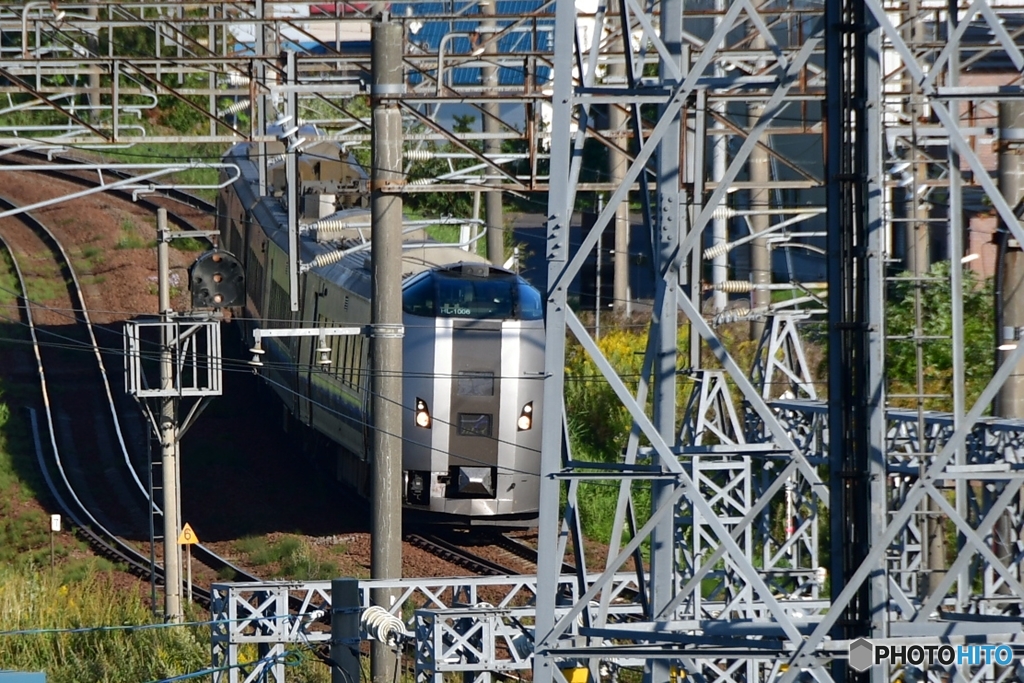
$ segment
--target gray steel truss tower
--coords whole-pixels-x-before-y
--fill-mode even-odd
[[[566,3],[558,4],[548,238],[548,406],[565,396],[563,335],[585,350],[634,422],[627,448],[616,462],[590,462],[574,453],[564,428],[545,431],[540,543],[559,552],[543,555],[538,580],[535,680],[560,680],[568,666],[606,673],[620,666],[641,667],[652,682],[683,674],[704,681],[833,680],[1018,680],[1024,669],[1007,655],[1021,648],[1021,427],[1016,420],[985,418],[990,403],[1024,357],[1018,329],[999,329],[999,362],[989,371],[994,345],[966,334],[986,291],[965,265],[992,258],[976,235],[993,213],[1020,243],[1019,197],[1004,197],[994,179],[996,153],[1016,153],[1018,130],[1001,129],[992,148],[999,101],[1021,96],[1021,5],[1006,2],[892,3],[827,0],[824,4],[729,2],[717,13],[712,4],[665,0],[655,7],[627,1],[589,15]],[[656,284],[647,349],[639,378],[624,376],[567,304],[566,289],[623,201],[639,202],[645,212]],[[577,250],[567,237],[586,147],[622,132],[596,130],[595,109],[603,104],[628,108],[636,152],[623,179]],[[775,234],[772,293],[792,285],[798,293],[754,307],[735,301],[724,314],[704,316],[704,277],[713,258],[766,236]],[[581,481],[618,487],[619,497],[604,572],[591,580],[579,538]],[[907,245],[893,225],[926,222],[937,265],[907,273],[900,268]],[[818,251],[827,265],[827,296],[794,271],[780,283],[780,263],[797,250]],[[739,364],[743,350],[727,323],[768,318],[753,369]],[[567,549],[572,547],[584,592],[572,605],[554,595],[555,575]],[[728,135],[729,163],[722,179],[712,183],[707,155],[712,135]],[[770,224],[756,232],[740,223],[757,191],[767,193]],[[767,183],[751,183],[744,168],[754,147],[768,152],[771,170]],[[816,385],[803,340],[810,334],[827,359],[827,385]],[[627,85],[603,86],[594,66],[624,58]],[[618,622],[610,612],[627,598],[642,604],[642,619]],[[711,218],[731,219],[726,243],[709,243]],[[624,594],[615,572],[636,570],[639,595]],[[601,33],[606,11],[617,13],[621,34]],[[713,283],[729,292],[750,292],[757,282]],[[595,40],[588,45],[574,38],[590,20]],[[762,113],[756,121],[740,115],[752,101]],[[861,646],[881,661],[869,668]],[[559,486],[568,490],[560,511]]]
[[[591,357],[634,420],[634,432],[621,462],[606,464],[575,460],[559,429],[545,430],[540,545],[555,548],[560,532],[552,514],[558,503],[558,481],[570,481],[566,520],[579,519],[573,493],[578,481],[604,479],[620,489],[606,570],[572,609],[538,603],[536,676],[553,676],[559,662],[644,666],[648,680],[665,680],[682,669],[693,677],[761,679],[777,675],[802,641],[803,622],[823,612],[817,541],[818,512],[831,497],[820,465],[765,399],[766,394],[753,384],[702,313],[702,253],[711,219],[735,212],[730,192],[743,193],[741,205],[751,206],[750,193],[819,188],[824,184],[807,167],[774,157],[795,167],[758,186],[742,177],[753,148],[772,149],[769,136],[800,135],[812,140],[821,131],[789,118],[803,106],[819,105],[824,93],[822,59],[825,33],[821,12],[789,8],[782,12],[744,2],[730,3],[723,14],[678,1],[662,2],[657,12],[626,2],[619,7],[622,35],[592,44],[589,53],[571,53],[580,16],[567,2],[557,7],[554,129],[566,130],[575,122],[575,136],[553,136],[549,236],[548,347],[548,398],[555,406],[563,393],[561,337],[567,330]],[[652,238],[656,285],[647,353],[639,382],[630,388],[566,303],[565,289],[631,189],[638,193]],[[568,250],[567,231],[583,148],[592,133],[593,108],[604,101],[629,108],[638,153],[577,253]],[[708,136],[722,133],[708,122],[721,109],[708,104],[717,101],[760,102],[761,118],[739,127],[732,116],[725,121],[732,146],[728,167],[719,183],[706,180]],[[614,574],[628,563],[640,561],[641,551],[649,556],[649,583],[641,585],[646,612],[643,620],[616,624],[607,619]],[[625,55],[627,87],[604,87],[595,80],[593,65]],[[769,518],[786,495],[801,501],[782,534],[773,534]],[[552,554],[538,572],[538,594],[549,595],[541,584],[555,575],[561,558]],[[583,614],[585,642],[559,638]],[[770,311],[734,310],[735,319],[766,318]],[[748,415],[739,420],[735,394],[742,396]],[[724,77],[713,66],[725,59],[732,74]],[[680,329],[689,331],[689,342],[680,353]],[[593,34],[600,35],[604,17],[599,9]]]

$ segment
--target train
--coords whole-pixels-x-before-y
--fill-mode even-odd
[[[403,360],[402,431],[403,508],[406,520],[474,526],[531,526],[538,516],[541,432],[543,423],[544,313],[541,294],[519,275],[458,246],[434,242],[416,227],[404,231],[402,255]],[[231,311],[247,340],[254,329],[352,327],[370,324],[372,226],[365,171],[336,143],[322,140],[299,155],[299,257],[303,267],[299,279],[299,310],[292,313],[288,288],[288,213],[283,144],[267,142],[266,155],[278,158],[267,165],[261,180],[258,143],[240,143],[228,150],[222,159],[240,169],[233,182],[225,172],[216,207],[221,248],[236,256],[244,273],[244,304]],[[322,364],[326,350],[316,336],[263,338],[263,377],[290,416],[327,447],[329,462],[338,480],[368,498],[373,454],[369,338],[359,335],[326,337],[330,365]]]

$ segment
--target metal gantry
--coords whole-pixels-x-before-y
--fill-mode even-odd
[[[583,462],[574,456],[563,417],[554,410],[544,426],[539,574],[524,603],[490,608],[472,597],[416,614],[420,676],[519,669],[532,659],[534,681],[562,680],[581,666],[606,679],[622,667],[641,667],[650,681],[686,675],[701,681],[1021,680],[1021,665],[879,666],[862,675],[848,665],[849,643],[860,636],[893,644],[1022,642],[1023,424],[1008,406],[1024,372],[1020,319],[1007,314],[991,382],[967,385],[988,370],[966,353],[964,269],[1004,258],[977,237],[995,223],[1007,234],[1008,260],[1024,241],[1015,156],[1024,137],[1016,123],[1024,68],[1024,3],[1010,0],[826,0],[778,3],[749,0],[624,0],[613,5],[572,2],[391,4],[405,31],[403,113],[406,161],[442,159],[449,171],[405,185],[405,192],[548,191],[546,402],[563,404],[566,344],[582,345],[634,421],[627,448],[616,463]],[[8,150],[120,145],[138,142],[258,142],[276,154],[299,139],[284,138],[283,116],[319,127],[311,136],[365,147],[370,140],[368,112],[357,103],[368,82],[369,53],[351,50],[368,32],[368,15],[284,17],[284,2],[27,3],[0,7],[1,142]],[[605,232],[628,220],[629,204],[640,207],[656,272],[648,345],[639,382],[621,376],[569,302],[569,287]],[[603,559],[589,558],[581,534],[580,482],[598,480],[618,489],[618,502]],[[159,117],[161,97],[186,103],[209,127],[202,135],[153,134],[142,120]],[[568,236],[582,193],[603,193],[603,209],[577,248]],[[752,368],[741,362],[734,325],[753,322],[762,332]],[[894,293],[910,288],[910,332],[893,333]],[[890,358],[909,347],[913,378],[897,383]],[[451,106],[466,106],[484,125],[456,132]],[[926,359],[941,348],[952,370],[938,383]],[[607,177],[589,166],[594,150],[614,152]],[[215,657],[231,659],[226,630],[215,634]],[[821,383],[808,350],[823,351],[828,380]],[[560,574],[567,553],[580,572],[573,580]],[[288,598],[279,596],[268,622],[281,619]],[[932,321],[947,316],[949,333],[935,334]],[[996,396],[1002,418],[987,417]]]
[[[489,680],[488,672],[529,670],[533,648],[532,616],[537,595],[536,576],[511,576],[503,577],[416,578],[389,580],[358,580],[354,606],[362,610],[373,605],[372,592],[379,590],[388,591],[396,597],[390,613],[407,619],[406,636],[414,641],[415,665],[418,680],[442,681],[453,672],[470,672],[476,680]],[[286,665],[283,657],[290,647],[329,642],[332,634],[321,626],[335,606],[332,581],[271,581],[256,583],[216,583],[211,586],[212,660],[215,681],[244,682],[269,679],[279,683],[285,680]],[[625,573],[614,577],[614,592],[618,603],[611,609],[617,618],[627,619],[639,614],[636,574]],[[564,610],[579,598],[580,588],[575,575],[563,575],[556,581]],[[258,645],[261,657],[246,664],[242,647]]]
[[[357,97],[370,92],[370,22],[381,7],[334,3],[332,8],[270,0],[182,3],[171,0],[146,2],[25,2],[0,6],[0,93],[6,95],[6,106],[0,106],[0,143],[9,149],[121,148],[135,144],[273,142],[279,138],[269,126],[289,113],[288,97],[297,98],[299,111],[291,120],[317,129],[303,134],[310,143],[326,138],[369,149],[370,113]],[[529,191],[546,187],[546,120],[550,95],[552,3],[539,0],[503,3],[484,17],[476,2],[447,5],[414,0],[391,7],[392,21],[402,24],[406,91],[400,106],[406,126],[407,162],[435,159],[451,164],[450,172],[409,184],[406,192],[475,191],[488,187]],[[179,133],[165,116],[171,103],[180,105],[207,128],[204,133]],[[474,129],[458,131],[452,107],[458,115],[476,118]],[[296,53],[296,77],[287,76],[287,52]],[[481,70],[491,70],[484,83]]]

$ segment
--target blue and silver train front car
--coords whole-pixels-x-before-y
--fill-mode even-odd
[[[420,273],[405,282],[403,296],[405,333],[404,346],[404,496],[406,507],[471,519],[473,523],[508,523],[536,518],[538,508],[544,354],[543,304],[539,292],[516,274],[481,263],[464,263]]]

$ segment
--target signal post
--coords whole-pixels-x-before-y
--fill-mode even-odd
[[[176,232],[168,229],[166,209],[157,210],[158,299],[159,315],[155,320],[128,322],[125,327],[124,346],[126,391],[139,402],[161,447],[163,540],[164,546],[165,622],[182,622],[182,543],[188,545],[197,542],[191,529],[183,541],[180,519],[180,474],[178,453],[180,440],[197,418],[209,399],[222,393],[222,361],[218,309],[238,305],[244,290],[242,271],[237,260],[227,252],[214,250],[199,257],[189,270],[193,309],[209,309],[197,315],[181,317],[171,308],[169,273],[169,244],[176,237],[215,237],[218,231],[198,231]],[[142,358],[155,342],[159,349],[158,377],[149,377]],[[179,420],[179,410],[183,400],[195,399],[188,408],[183,420]],[[151,513],[158,512],[151,482],[150,493]],[[151,524],[151,544],[156,535]],[[155,398],[152,406],[146,401]]]
[[[177,451],[177,399],[173,391],[173,361],[171,347],[171,332],[166,324],[161,327],[160,364],[160,417],[159,424],[162,461],[164,561],[165,583],[165,622],[180,622],[183,618],[181,603],[181,558],[177,541],[179,534],[179,506],[178,487],[179,473]],[[158,294],[161,322],[170,323],[173,314],[170,301],[169,268],[169,240],[167,236],[167,214],[165,209],[158,209],[157,243],[158,263]]]

